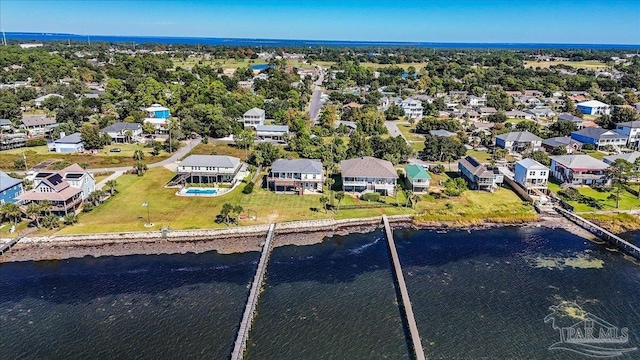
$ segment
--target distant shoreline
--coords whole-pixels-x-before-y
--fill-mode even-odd
[[[269,225],[257,225],[222,229],[170,231],[163,237],[161,231],[77,235],[24,238],[0,259],[0,263],[7,262],[57,260],[86,257],[172,254],[201,253],[211,251],[226,254],[260,251]],[[300,221],[277,224],[274,246],[296,245],[301,246],[321,243],[325,237],[372,232],[381,225],[381,217],[361,218],[362,219]],[[450,222],[441,222],[430,224],[416,224],[410,215],[389,216],[393,228],[412,228],[418,230],[433,230],[448,231],[463,230],[474,231],[500,227],[519,226],[542,226],[552,229],[561,228],[587,239],[596,238],[587,232],[569,223],[564,223],[557,218],[540,218],[534,221],[520,224],[496,223],[486,223],[480,226],[471,226]]]
[[[452,49],[576,49],[623,50],[631,50],[640,49],[640,44],[588,44],[550,43],[486,43],[464,42],[441,42],[387,41],[330,40],[294,39],[229,38],[168,36],[152,36],[72,34],[56,33],[10,32],[5,32],[7,40],[38,41],[60,41],[89,42],[105,42],[147,44],[217,45],[236,46],[264,46],[278,47],[282,46],[301,47],[317,46],[374,47],[410,47]]]

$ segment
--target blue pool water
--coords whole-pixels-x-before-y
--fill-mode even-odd
[[[217,190],[215,189],[207,189],[195,188],[191,188],[186,191],[186,194],[193,195],[213,195],[217,193]]]

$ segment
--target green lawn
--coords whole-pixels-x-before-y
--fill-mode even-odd
[[[471,156],[481,163],[489,163],[491,159],[492,155],[489,153],[485,151],[481,151],[475,150],[471,149],[473,150],[467,150],[467,156]]]
[[[415,133],[416,124],[413,124],[398,122],[398,127],[401,132],[404,136],[409,142],[411,146],[416,152],[421,152],[424,148],[424,137],[419,134]]]
[[[585,150],[581,152],[599,160],[601,160],[605,157],[609,155],[607,154],[599,151],[591,150]]]
[[[606,192],[600,192],[590,187],[585,186],[576,188],[580,193],[580,194],[598,199],[603,201],[604,208],[601,210],[616,210],[616,204],[615,200],[608,200],[607,197],[612,194],[616,194],[617,190]],[[623,189],[620,194],[619,210],[635,210],[640,209],[640,199],[636,196]],[[579,212],[587,212],[599,210],[584,204],[575,201],[567,201],[570,205],[574,206],[574,211]],[[549,190],[550,190],[557,194],[561,189],[560,185],[555,181],[549,181]],[[638,185],[631,185],[636,189]]]
[[[600,69],[604,69],[608,67],[605,63],[597,61],[535,61],[524,61],[524,67],[530,67],[534,68],[538,67],[543,68],[548,68],[554,65],[564,65],[573,67],[579,69],[587,69],[591,70]]]

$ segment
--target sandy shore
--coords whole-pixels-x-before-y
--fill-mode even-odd
[[[71,258],[110,256],[199,253],[213,251],[224,254],[260,251],[265,240],[268,225],[226,229],[183,231],[171,231],[165,234],[158,232],[121,233],[67,236],[39,238],[26,238],[22,240],[0,258],[0,262],[55,260]],[[316,244],[331,236],[370,232],[381,226],[380,217],[362,219],[305,221],[279,224],[275,228],[277,235],[274,242],[275,247],[291,245],[303,246]],[[447,223],[424,224],[416,226],[409,217],[405,216],[389,217],[393,228],[410,227],[417,229],[450,229],[463,228],[471,231],[515,225],[489,223],[474,227],[463,226]],[[576,225],[561,217],[540,217],[538,221],[516,225],[520,226],[542,226],[553,229],[561,228],[589,240],[596,239],[593,235]]]

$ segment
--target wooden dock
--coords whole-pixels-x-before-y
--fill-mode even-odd
[[[231,360],[238,360],[243,359],[246,348],[248,338],[254,317],[256,308],[264,279],[268,262],[271,252],[273,239],[275,235],[275,224],[271,224],[269,228],[254,278],[251,286],[250,291],[236,339],[233,351],[231,355]]]
[[[392,233],[387,216],[382,214],[382,218],[384,225],[387,239],[393,265],[396,282],[400,291],[401,299],[405,314],[405,318],[408,326],[411,339],[416,360],[426,360],[425,356],[411,304],[403,274],[402,269]]]
[[[606,241],[614,245],[627,254],[639,260],[640,260],[640,249],[639,247],[628,242],[610,232],[591,222],[572,212],[566,210],[559,207],[555,207],[556,211],[557,211],[571,221],[582,227],[593,234]]]
[[[30,229],[23,234],[1,245],[0,246],[0,256],[1,256],[6,252],[10,250],[14,245],[27,235],[36,230]]]

